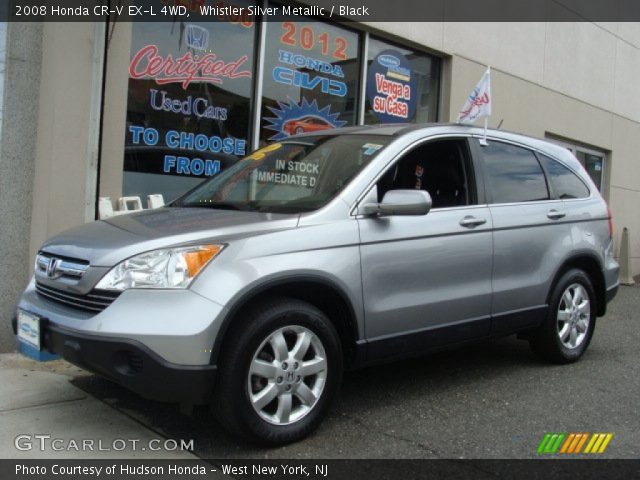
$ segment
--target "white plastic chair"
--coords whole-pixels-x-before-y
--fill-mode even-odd
[[[119,212],[131,212],[141,210],[143,210],[142,202],[139,196],[128,196],[124,197],[121,197],[118,202]]]
[[[147,196],[147,207],[150,209],[154,209],[162,207],[165,205],[165,202],[162,194],[152,194]]]
[[[99,197],[98,207],[99,219],[106,219],[114,216],[114,212],[112,202],[110,197]]]

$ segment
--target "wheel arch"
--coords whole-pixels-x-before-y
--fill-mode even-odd
[[[234,321],[242,311],[265,298],[285,297],[294,298],[307,302],[325,313],[337,330],[342,346],[345,365],[347,368],[360,362],[364,354],[362,347],[364,343],[361,339],[355,309],[347,294],[335,282],[320,276],[305,274],[298,274],[269,280],[251,288],[233,301],[222,321],[212,349],[210,363],[217,364],[219,355],[222,349],[227,335]]]
[[[589,277],[592,283],[596,296],[597,316],[603,316],[606,312],[606,288],[604,275],[601,262],[596,255],[591,252],[578,252],[566,259],[555,273],[551,286],[547,295],[547,304],[549,304],[555,286],[564,273],[574,268],[584,271]]]

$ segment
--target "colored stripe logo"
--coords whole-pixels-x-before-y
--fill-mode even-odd
[[[606,449],[613,436],[613,433],[546,433],[537,449],[537,454],[581,454],[602,454]]]

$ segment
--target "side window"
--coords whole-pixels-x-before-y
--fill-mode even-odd
[[[487,146],[481,147],[487,176],[487,187],[492,203],[503,203],[526,202],[545,200],[550,199],[544,173],[536,157],[532,151],[509,144],[494,141],[490,141]]]
[[[398,189],[420,189],[428,191],[433,201],[433,208],[442,208],[475,204],[475,193],[470,167],[467,142],[463,139],[452,139],[425,143],[411,150],[392,165],[379,181],[377,185],[378,201],[381,201],[387,191]]]
[[[540,160],[545,169],[554,192],[559,199],[567,199],[584,198],[589,196],[589,191],[587,187],[579,177],[566,167],[559,162],[551,158],[544,155],[539,155]]]

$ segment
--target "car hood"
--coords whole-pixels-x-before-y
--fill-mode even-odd
[[[257,235],[278,230],[295,228],[298,222],[299,214],[280,214],[211,209],[207,208],[163,208],[154,210],[128,214],[86,224],[66,231],[52,238],[43,244],[42,251],[56,255],[89,261],[92,266],[112,267],[123,260],[137,254],[159,248],[170,247],[175,245],[196,243],[201,241],[222,242],[238,238]]]

